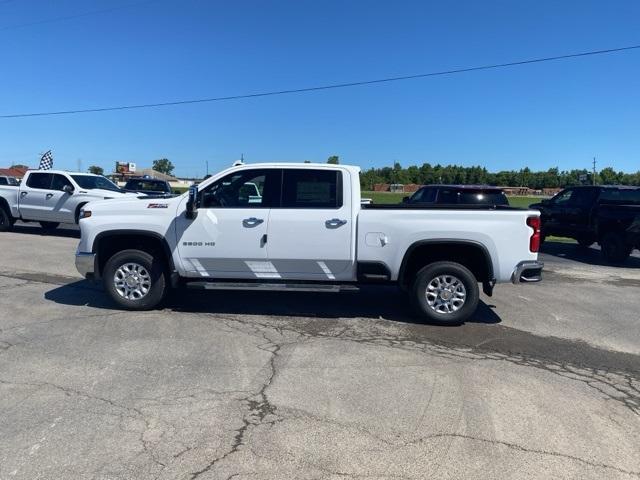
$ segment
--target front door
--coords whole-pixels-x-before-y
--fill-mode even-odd
[[[45,195],[45,209],[44,213],[48,221],[57,222],[65,222],[69,223],[75,220],[75,204],[78,202],[73,202],[72,194],[68,193],[63,190],[64,186],[74,187],[70,180],[65,175],[59,174],[53,174],[53,179],[50,188]]]
[[[194,276],[217,278],[274,278],[274,272],[267,259],[267,233],[270,207],[278,196],[280,177],[280,171],[276,169],[251,169],[229,174],[198,191],[199,204],[196,219],[187,219],[183,212],[177,220],[177,245],[184,269]]]
[[[352,214],[351,198],[343,187],[353,180],[342,177],[350,174],[346,171],[335,169],[284,169],[283,174],[281,203],[279,208],[271,208],[269,219],[267,251],[270,262],[280,278],[290,279],[331,281],[352,280],[355,272],[353,238],[355,230]]]
[[[553,235],[563,236],[567,231],[566,214],[566,209],[575,191],[573,188],[569,188],[562,191],[553,198],[545,207],[542,213],[543,217],[544,233],[546,236]]]
[[[20,187],[19,196],[19,208],[21,217],[27,220],[47,220],[45,208],[45,198],[50,189],[53,175],[49,173],[39,172],[30,172],[25,185]]]
[[[590,216],[592,207],[598,192],[598,188],[589,187],[575,188],[570,200],[565,206],[563,217],[563,221],[571,233],[579,235],[589,235]]]

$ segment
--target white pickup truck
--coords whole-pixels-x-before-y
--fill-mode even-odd
[[[106,291],[117,304],[128,309],[150,309],[161,303],[169,287],[181,285],[209,289],[271,289],[291,291],[329,291],[352,290],[365,283],[395,284],[408,292],[418,312],[431,321],[442,323],[460,323],[473,314],[479,301],[479,283],[489,296],[496,282],[533,282],[541,280],[542,263],[537,260],[540,237],[539,212],[505,207],[382,205],[361,205],[358,167],[338,165],[272,163],[234,166],[210,178],[180,197],[157,199],[127,199],[90,203],[80,213],[81,238],[76,255],[76,268],[89,279],[102,279]]]
[[[17,219],[28,221],[38,221],[44,229],[54,229],[61,223],[77,223],[80,210],[87,203],[94,200],[100,200],[137,195],[125,193],[105,177],[86,173],[80,173],[52,170],[29,170],[19,186],[0,186],[0,231],[9,230]]]

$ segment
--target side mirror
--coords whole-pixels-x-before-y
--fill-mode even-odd
[[[542,205],[547,206],[551,204],[551,200],[549,199],[543,199],[541,202]]]
[[[64,185],[62,190],[66,193],[70,195],[72,195],[74,191],[74,189],[72,186],[67,184],[68,185]]]
[[[406,196],[402,198],[402,203],[408,203],[410,198],[409,196]]]
[[[197,215],[198,203],[198,190],[197,186],[193,185],[189,187],[189,195],[188,200],[186,206],[186,218],[191,219],[195,219]]]

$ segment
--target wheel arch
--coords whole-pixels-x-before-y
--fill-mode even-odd
[[[407,288],[418,270],[428,264],[438,261],[449,261],[461,264],[468,268],[473,273],[477,280],[490,289],[495,281],[494,269],[491,255],[486,246],[479,242],[471,240],[453,239],[428,239],[417,241],[410,245],[403,256],[398,275],[398,284],[403,288]]]
[[[77,205],[74,214],[74,219],[76,224],[80,223],[79,222],[79,217],[80,211],[83,207],[89,203],[88,201],[84,201],[86,202],[82,202]]]
[[[119,251],[130,249],[136,249],[153,254],[160,254],[165,261],[166,266],[171,273],[175,271],[175,267],[171,250],[165,237],[156,232],[141,230],[113,230],[99,233],[95,238],[92,247],[92,252],[96,254],[96,276],[100,277],[106,263],[109,258]]]

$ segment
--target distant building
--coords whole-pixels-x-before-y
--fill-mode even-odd
[[[146,177],[154,179],[163,180],[169,182],[172,187],[187,187],[193,184],[195,180],[189,179],[181,179],[155,170],[151,168],[147,168],[143,169],[138,169],[134,172],[129,172],[121,173],[115,172],[110,175],[111,178],[118,183],[124,185],[129,178],[136,177]]]
[[[21,180],[27,172],[28,168],[24,168],[20,167],[18,168],[12,167],[8,167],[10,168],[0,168],[0,176],[7,176],[14,177],[19,180]]]

